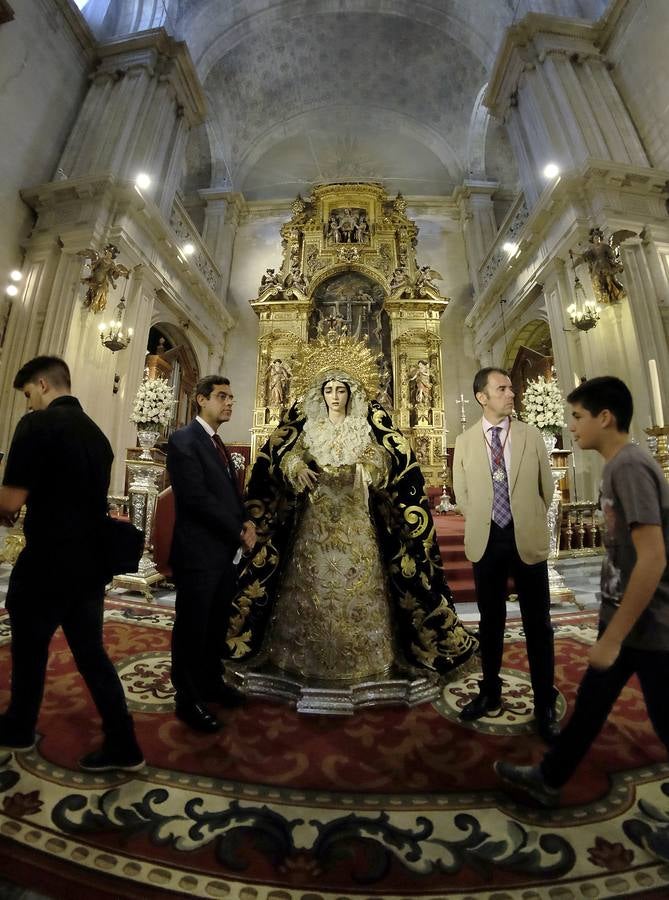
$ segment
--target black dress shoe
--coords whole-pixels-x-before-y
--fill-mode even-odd
[[[498,717],[502,712],[501,695],[493,696],[481,691],[475,698],[465,705],[459,714],[459,718],[463,721],[474,721],[483,717]]]
[[[146,764],[141,750],[137,747],[121,750],[108,750],[103,747],[86,755],[79,760],[79,767],[84,771],[96,773],[110,771],[123,771],[136,772],[142,770]]]
[[[201,703],[181,703],[177,702],[175,712],[177,718],[193,729],[205,733],[213,733],[221,729],[221,724]]]
[[[242,693],[236,689],[222,682],[217,686],[206,693],[205,699],[209,702],[214,702],[226,708],[235,708],[243,705],[246,699]]]
[[[553,743],[560,733],[560,729],[557,718],[555,707],[551,707],[540,712],[535,710],[536,731],[543,741],[549,745]]]

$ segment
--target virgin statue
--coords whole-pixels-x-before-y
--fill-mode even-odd
[[[300,711],[340,713],[377,703],[419,703],[437,696],[440,676],[450,675],[473,655],[477,643],[458,620],[443,571],[421,473],[408,443],[373,397],[378,393],[378,369],[372,352],[363,343],[333,331],[306,345],[293,371],[295,394],[300,398],[285,415],[258,455],[249,483],[247,507],[259,533],[258,545],[241,573],[228,636],[229,668],[236,682],[247,693],[295,700]]]

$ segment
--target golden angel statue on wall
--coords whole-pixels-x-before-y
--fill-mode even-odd
[[[612,304],[620,301],[626,294],[625,287],[619,276],[624,270],[620,253],[620,244],[629,238],[636,236],[636,232],[626,229],[621,229],[612,233],[606,242],[601,228],[595,227],[589,231],[589,247],[582,253],[575,257],[575,262],[578,266],[582,261],[587,263],[593,287],[597,301],[602,304]]]
[[[101,253],[91,248],[78,251],[76,255],[90,260],[90,274],[81,279],[81,283],[89,286],[84,300],[84,306],[91,309],[95,313],[103,311],[106,307],[110,288],[115,289],[117,277],[128,277],[131,271],[125,266],[114,261],[119,254],[118,248],[111,243],[106,245]]]

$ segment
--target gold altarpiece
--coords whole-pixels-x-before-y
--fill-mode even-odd
[[[298,344],[334,327],[362,339],[377,353],[379,372],[379,400],[392,415],[395,425],[408,434],[428,483],[438,483],[445,453],[440,318],[449,302],[434,282],[442,277],[430,267],[417,263],[418,227],[406,214],[406,200],[400,195],[391,199],[379,183],[353,183],[318,186],[307,200],[298,197],[292,204],[292,218],[281,227],[283,257],[279,268],[267,270],[262,277],[257,298],[250,302],[260,321],[252,447],[253,458],[279,420],[282,411],[295,400],[291,387],[291,362]]]

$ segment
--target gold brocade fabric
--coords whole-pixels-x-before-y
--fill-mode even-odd
[[[390,606],[377,539],[369,514],[366,494],[359,467],[350,465],[321,469],[318,486],[311,494],[299,523],[291,557],[287,563],[265,644],[269,661],[281,669],[312,679],[347,681],[385,673],[391,667],[394,657]]]

